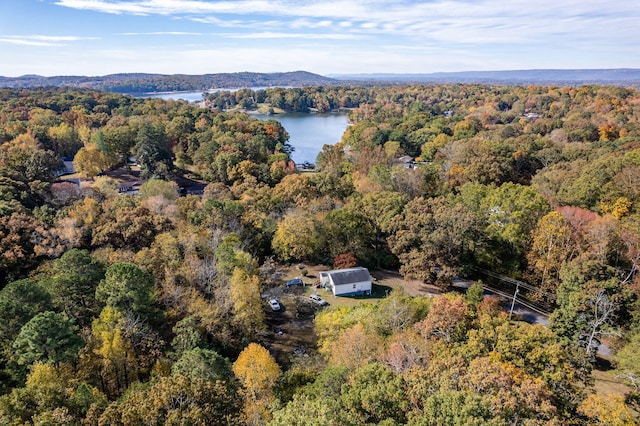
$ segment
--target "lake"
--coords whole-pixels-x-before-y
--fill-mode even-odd
[[[154,93],[134,94],[132,95],[140,98],[161,98],[167,100],[184,100],[190,102],[198,102],[203,100],[203,91],[198,92],[180,92],[158,93]]]
[[[280,122],[290,135],[289,142],[295,149],[291,156],[298,165],[305,162],[315,163],[317,155],[325,144],[333,145],[339,142],[348,125],[346,113],[290,113],[269,115],[257,114],[250,115],[261,120],[275,119]],[[138,97],[144,97],[180,100],[181,99],[191,102],[197,102],[202,100],[202,92],[176,92],[170,93],[145,94]],[[219,89],[223,90],[238,90],[236,89]],[[260,88],[251,88],[255,90]]]
[[[317,155],[325,144],[333,145],[340,142],[343,134],[347,128],[348,122],[346,113],[292,113],[268,115],[255,114],[251,114],[252,116],[262,120],[266,120],[273,119],[279,121],[289,134],[290,137],[289,142],[295,149],[291,156],[294,161],[298,164],[305,162],[315,163]]]
[[[161,98],[167,100],[184,100],[190,102],[199,102],[203,100],[203,96],[202,96],[205,91],[198,91],[194,92],[171,92],[149,93],[134,93],[130,95],[140,98]],[[229,91],[234,92],[241,89],[239,88],[221,88],[217,89],[212,89],[206,92],[225,91]],[[250,87],[250,89],[255,91],[258,90],[266,89],[269,87],[263,86],[258,87]]]

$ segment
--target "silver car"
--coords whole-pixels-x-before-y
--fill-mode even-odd
[[[328,304],[327,302],[318,295],[317,294],[313,294],[309,296],[312,301],[317,304],[323,306]]]
[[[273,311],[278,311],[282,308],[281,307],[277,299],[270,299],[268,303]]]

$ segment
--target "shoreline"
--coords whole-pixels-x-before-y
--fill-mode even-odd
[[[300,114],[308,114],[312,115],[319,114],[346,114],[354,108],[339,108],[324,112],[322,112],[312,109],[307,112],[292,112],[286,111],[279,109],[275,110],[271,113],[265,112],[258,109],[230,109],[224,110],[221,112],[233,112],[235,111],[248,114],[249,115],[273,115]]]

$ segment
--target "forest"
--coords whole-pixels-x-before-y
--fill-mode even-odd
[[[540,69],[534,70],[445,72],[424,74],[348,74],[328,77],[305,71],[270,73],[246,72],[203,74],[199,75],[179,74],[120,73],[101,76],[50,76],[28,75],[17,77],[8,77],[0,76],[0,87],[9,88],[29,88],[51,86],[61,86],[87,88],[127,94],[180,91],[187,92],[205,92],[218,88],[280,87],[287,88],[295,87],[348,85],[371,86],[472,83],[497,84],[513,86],[529,84],[563,86],[602,85],[640,88],[640,71],[635,69]]]
[[[577,87],[452,84],[377,87],[323,86],[210,93],[204,106],[181,101],[145,99],[79,88],[0,89],[0,425],[634,425],[640,411],[640,94],[636,89],[591,85]],[[279,271],[298,265],[323,265],[329,269],[360,265],[375,271],[389,270],[442,289],[441,297],[411,296],[396,288],[383,298],[311,310],[314,344],[304,356],[275,354],[269,344],[271,309],[262,295],[285,284]],[[290,157],[289,135],[278,121],[253,119],[247,111],[262,108],[302,111],[346,109],[351,123],[338,144],[323,146],[313,172],[300,172]],[[482,271],[527,283],[520,295],[550,314],[548,327],[510,318],[497,297],[483,295],[482,284],[501,285]],[[626,388],[624,395],[602,393],[594,385],[598,346],[604,342],[610,350],[610,377]],[[135,175],[142,185],[136,194],[123,193],[118,173]],[[451,281],[462,276],[475,282],[465,293],[451,291]],[[184,193],[185,181],[203,183],[202,194]],[[76,175],[62,175],[64,157],[73,157]]]
[[[11,88],[27,88],[53,86],[88,88],[126,94],[136,94],[156,92],[191,91],[206,91],[213,88],[226,88],[274,86],[292,87],[335,84],[339,81],[330,78],[304,71],[269,73],[246,72],[207,74],[198,75],[176,74],[169,75],[165,74],[126,73],[97,76],[52,76],[48,77],[33,75],[17,77],[0,77],[0,87]]]

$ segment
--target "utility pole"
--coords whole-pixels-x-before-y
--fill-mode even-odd
[[[519,292],[519,286],[520,285],[516,284],[516,288],[514,293],[510,310],[509,315],[509,320],[511,320],[512,315],[514,308],[515,303],[516,301],[516,297]]]

